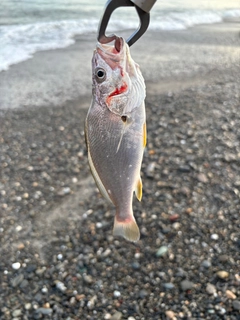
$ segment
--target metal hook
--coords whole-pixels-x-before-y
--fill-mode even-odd
[[[139,27],[127,40],[128,45],[130,46],[133,44],[144,34],[148,27],[150,20],[150,15],[149,13],[144,11],[140,8],[136,6],[129,0],[108,0],[107,4],[106,5],[105,10],[99,25],[98,32],[98,36],[97,38],[100,43],[105,44],[110,42],[116,39],[118,37],[117,36],[113,34],[109,36],[105,36],[106,29],[112,13],[115,9],[119,7],[130,6],[134,6],[138,14],[140,20],[140,24]]]

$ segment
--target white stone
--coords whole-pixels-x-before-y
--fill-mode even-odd
[[[21,266],[22,265],[18,262],[16,262],[12,264],[12,268],[15,270],[18,270]]]
[[[219,238],[218,234],[212,234],[211,237],[212,240],[218,240]]]
[[[48,288],[47,287],[43,287],[41,291],[43,292],[41,293],[45,293],[44,294],[48,292]]]
[[[115,298],[116,297],[117,298],[121,296],[121,293],[119,291],[115,290],[113,294]]]

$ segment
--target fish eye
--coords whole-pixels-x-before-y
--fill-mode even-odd
[[[101,68],[97,68],[95,72],[95,74],[97,81],[101,82],[105,80],[106,76],[106,74],[105,70]]]

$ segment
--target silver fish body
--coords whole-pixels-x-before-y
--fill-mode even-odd
[[[117,47],[120,51],[109,45],[104,45],[98,44],[97,48],[94,53],[92,61],[93,75],[93,96],[92,103],[88,112],[85,125],[85,130],[89,162],[92,173],[101,192],[105,198],[114,204],[116,208],[116,213],[113,232],[114,235],[120,235],[131,241],[137,241],[140,236],[139,230],[133,215],[132,206],[133,194],[134,190],[138,200],[141,200],[142,194],[142,186],[140,172],[144,148],[146,144],[146,122],[144,101],[145,95],[145,86],[144,81],[138,66],[131,58],[128,46],[122,38],[117,38]]]

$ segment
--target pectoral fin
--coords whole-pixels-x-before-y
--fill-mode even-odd
[[[142,197],[142,181],[140,175],[136,185],[135,190],[135,194],[138,200],[141,201]]]
[[[109,196],[109,195],[102,182],[96,170],[91,157],[90,151],[88,151],[88,156],[90,168],[93,176],[97,185],[99,190],[104,197],[108,202],[112,203],[112,201]]]

